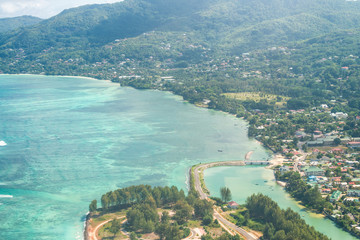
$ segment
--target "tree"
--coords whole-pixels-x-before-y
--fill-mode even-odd
[[[181,238],[181,233],[179,228],[178,225],[174,224],[174,225],[168,227],[167,231],[165,235],[165,239],[168,240],[180,240]]]
[[[210,224],[211,222],[212,224],[212,218],[213,220],[212,216],[208,215],[204,217],[202,222],[204,226],[205,225],[206,226]]]
[[[341,142],[342,141],[338,138],[336,138],[334,140],[333,139],[334,145],[338,146]]]
[[[137,240],[138,239],[135,233],[136,232],[131,232],[130,236],[130,240]]]
[[[155,234],[156,232],[157,236],[158,234],[161,240],[165,238],[167,230],[169,227],[167,223],[161,223],[157,225],[155,229]]]
[[[163,223],[168,223],[170,219],[169,214],[167,211],[163,211],[165,212],[162,212],[161,221]]]
[[[223,188],[220,188],[221,197],[224,202],[227,202],[231,200],[231,198],[232,198],[230,189],[226,187],[221,187]]]
[[[187,202],[183,201],[178,201],[175,206],[174,208],[176,211],[174,218],[177,222],[180,225],[185,223],[191,217],[192,209],[190,205]]]
[[[96,211],[97,207],[97,200],[93,200],[89,206],[89,211],[92,212]]]
[[[118,233],[121,227],[121,223],[119,219],[114,219],[111,223],[111,225],[109,229],[110,232],[114,234],[115,237],[116,233]]]
[[[101,197],[101,201],[102,207],[103,209],[107,209],[109,206],[109,199],[107,195],[105,194]]]
[[[208,215],[212,215],[213,213],[212,203],[205,200],[201,200],[199,199],[195,202],[194,207],[194,209],[195,217],[202,218]]]

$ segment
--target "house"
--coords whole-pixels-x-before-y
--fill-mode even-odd
[[[352,189],[347,191],[347,196],[352,196],[359,197],[360,195],[360,190],[356,190]]]
[[[340,185],[340,189],[343,191],[347,191],[349,188],[348,184],[346,183],[348,182],[341,182]]]
[[[331,116],[336,118],[339,119],[345,119],[349,116],[348,115],[347,113],[339,112],[335,112],[337,113],[332,113],[330,114]]]
[[[338,201],[341,195],[341,192],[340,191],[337,191],[333,192],[333,193],[330,197],[330,202],[333,202]]]
[[[313,141],[309,141],[306,143],[308,147],[319,146],[323,146],[324,142],[320,140],[317,140]]]
[[[342,153],[345,151],[343,149],[339,148],[335,148],[331,149],[331,152],[334,153]]]
[[[356,184],[360,184],[360,178],[353,178],[350,180]]]
[[[348,147],[353,148],[360,148],[360,142],[348,142],[347,145]]]
[[[316,176],[311,176],[313,175],[309,176],[308,177],[308,181],[311,182],[317,181],[317,180]]]
[[[305,132],[301,131],[296,131],[295,134],[296,137],[299,138],[303,138],[307,136],[307,134]]]
[[[291,171],[293,168],[294,167],[290,168],[290,166],[281,166],[279,169],[279,170],[282,174],[286,172]]]
[[[234,201],[232,201],[228,203],[227,207],[231,209],[235,209],[239,208],[240,205]]]
[[[306,176],[323,176],[325,175],[325,171],[322,169],[317,167],[311,166],[309,167],[305,167],[303,170]]]
[[[324,109],[325,109],[329,108],[327,104],[321,104],[320,107]]]
[[[322,193],[329,194],[331,191],[332,190],[328,188],[324,188],[323,190],[322,188]]]
[[[315,138],[317,136],[322,136],[322,132],[318,130],[317,130],[313,132]]]

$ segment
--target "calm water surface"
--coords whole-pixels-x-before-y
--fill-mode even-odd
[[[220,187],[226,186],[230,188],[234,200],[241,204],[245,203],[247,197],[252,194],[261,193],[270,197],[279,204],[281,208],[285,209],[289,207],[300,214],[305,221],[310,225],[314,226],[319,231],[325,234],[333,240],[350,240],[357,239],[350,234],[343,231],[334,224],[331,220],[324,218],[320,215],[307,212],[296,203],[283,189],[283,188],[276,184],[272,170],[269,170],[262,167],[255,167],[248,166],[244,167],[220,167],[208,169],[205,171],[204,176],[209,191],[215,196],[220,197]]]
[[[222,113],[196,107],[169,93],[154,91],[141,91],[128,88],[122,88],[112,83],[80,78],[0,75],[0,141],[6,142],[7,146],[0,146],[0,239],[82,239],[83,219],[91,200],[100,198],[101,194],[114,189],[136,184],[171,185],[186,188],[186,176],[189,166],[201,162],[243,159],[247,151],[254,150],[253,158],[269,159],[268,153],[254,141],[249,141],[245,122]]]

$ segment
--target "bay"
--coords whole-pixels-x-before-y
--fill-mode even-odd
[[[185,189],[187,172],[191,165],[201,162],[206,162],[244,159],[244,155],[251,150],[255,151],[251,158],[262,160],[269,159],[269,153],[256,142],[247,139],[247,126],[245,122],[223,113],[195,107],[170,93],[155,91],[141,91],[130,88],[123,88],[113,83],[83,78],[24,75],[20,76],[8,75],[0,75],[0,141],[4,141],[0,148],[0,213],[2,217],[0,227],[0,239],[82,239],[84,218],[91,200],[100,198],[102,193],[135,184],[166,185],[174,185]]]

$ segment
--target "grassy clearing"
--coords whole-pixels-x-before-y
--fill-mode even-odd
[[[278,95],[270,94],[259,92],[240,92],[238,93],[224,93],[223,95],[229,98],[238,99],[236,100],[245,101],[252,101],[259,102],[262,100],[266,100],[269,102],[276,102],[274,103],[278,106],[283,106],[287,103],[285,102],[291,98],[283,96]]]
[[[119,217],[124,216],[126,215],[126,211],[118,211],[120,212],[108,213],[100,216],[96,216],[96,213],[91,217],[92,221],[91,220],[91,225],[92,227],[96,227],[98,224],[102,222],[110,219],[114,219]]]
[[[111,226],[111,222],[109,222],[99,229],[98,235],[100,239],[118,240],[123,239],[128,239],[128,236],[125,235],[120,232],[119,232],[115,235],[109,231],[109,230]]]

